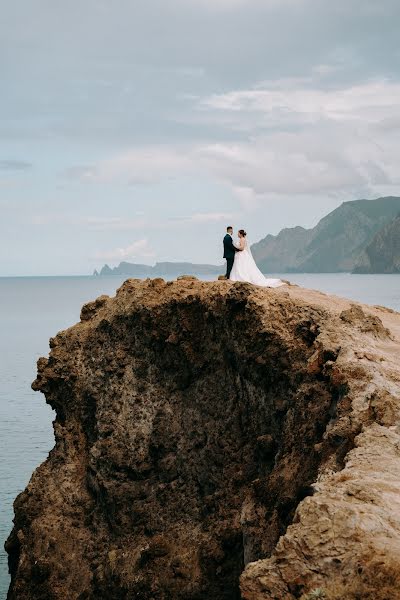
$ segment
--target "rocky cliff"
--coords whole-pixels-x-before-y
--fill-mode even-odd
[[[361,256],[376,234],[380,230],[400,212],[400,197],[385,197],[374,200],[361,200],[344,203],[325,217],[312,229],[306,229],[299,227],[282,230],[277,237],[270,235],[252,246],[254,257],[262,271],[266,273],[301,272],[345,272],[352,271],[359,261]]]
[[[388,224],[381,230],[376,235],[360,258],[354,270],[355,273],[385,273],[400,274],[400,213]]]
[[[228,282],[202,283],[188,278],[168,283],[162,280],[126,281],[113,298],[103,296],[83,307],[80,323],[50,339],[51,355],[38,361],[38,374],[32,388],[41,391],[57,414],[54,423],[55,447],[15,502],[15,526],[6,544],[12,580],[8,600],[160,599],[195,600],[346,598],[400,598],[400,431],[397,425],[400,406],[400,315],[387,309],[366,307],[320,293],[289,286],[275,290]]]

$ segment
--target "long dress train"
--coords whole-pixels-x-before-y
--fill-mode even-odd
[[[251,283],[259,286],[276,288],[286,284],[279,279],[267,278],[260,271],[254,259],[246,239],[245,242],[245,249],[236,253],[234,263],[231,273],[230,278],[231,281],[239,281]]]

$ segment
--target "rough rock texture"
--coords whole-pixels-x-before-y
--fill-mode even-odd
[[[293,599],[333,584],[338,576],[353,581],[373,561],[400,567],[400,432],[396,425],[400,406],[400,315],[387,309],[366,307],[323,294],[289,286],[272,290],[228,282],[200,283],[189,277],[176,282],[127,280],[112,299],[104,296],[83,307],[80,323],[50,340],[50,358],[40,358],[34,389],[41,390],[57,414],[54,424],[56,444],[45,463],[36,470],[26,490],[15,500],[15,526],[6,544],[12,578],[8,599],[98,599],[257,600],[266,598]],[[394,577],[389,584],[392,599],[400,596]]]

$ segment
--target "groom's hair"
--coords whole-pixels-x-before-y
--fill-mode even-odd
[[[232,226],[228,226],[227,229],[227,233],[229,230],[233,230],[233,227]]]

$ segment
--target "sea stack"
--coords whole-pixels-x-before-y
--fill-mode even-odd
[[[400,427],[400,314],[381,307],[371,307],[297,287],[267,289],[230,281],[200,282],[191,277],[174,282],[127,280],[113,297],[103,296],[82,307],[81,322],[50,339],[50,357],[39,359],[34,389],[42,392],[55,413],[55,445],[47,460],[35,471],[25,491],[15,500],[15,526],[6,544],[12,577],[8,600],[132,600],[244,600],[334,598],[400,598]]]

